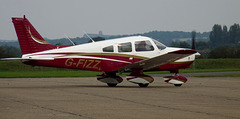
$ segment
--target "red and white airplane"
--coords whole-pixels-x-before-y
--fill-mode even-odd
[[[123,79],[115,73],[132,72],[125,78],[130,82],[137,84],[141,87],[146,87],[155,80],[152,77],[143,73],[145,71],[169,71],[175,75],[163,77],[164,81],[168,83],[173,84],[176,86],[180,86],[187,81],[187,78],[178,75],[180,69],[189,68],[194,61],[195,60],[195,56],[200,55],[197,51],[189,49],[179,48],[167,47],[159,42],[151,38],[143,36],[134,36],[107,40],[77,45],[64,45],[60,46],[52,45],[45,41],[42,37],[32,25],[25,16],[22,18],[11,18],[15,28],[20,46],[23,54],[21,58],[6,58],[1,60],[19,60],[26,64],[34,66],[40,66],[55,67],[75,69],[84,70],[95,71],[99,71],[103,74],[96,77],[100,81],[109,85],[107,86],[114,87],[123,81]]]

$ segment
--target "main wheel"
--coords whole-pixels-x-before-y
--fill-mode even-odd
[[[177,87],[183,86],[182,85],[182,84],[173,84]]]
[[[111,87],[116,87],[118,85],[116,84],[107,83],[108,86]]]
[[[138,83],[139,87],[148,87],[149,84],[148,83],[146,84],[139,83],[139,85]]]

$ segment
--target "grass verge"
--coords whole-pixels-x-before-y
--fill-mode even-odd
[[[1,78],[35,78],[46,77],[44,78],[49,77],[90,77],[94,76],[99,75],[102,73],[100,72],[84,71],[25,71],[21,72],[1,72],[0,75]]]
[[[240,77],[240,74],[227,74],[223,75],[209,75],[195,76],[196,77]]]

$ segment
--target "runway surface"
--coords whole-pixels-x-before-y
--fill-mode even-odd
[[[204,78],[188,77],[189,81],[181,87],[175,87],[172,85],[164,83],[161,77],[155,77],[155,81],[146,88],[141,88],[125,80],[116,87],[108,87],[104,84],[97,81],[95,77],[91,77],[87,78],[9,78],[0,78],[0,118],[3,119],[70,119],[161,119],[191,119],[195,118],[202,119],[240,119],[240,81],[239,77],[209,78]]]

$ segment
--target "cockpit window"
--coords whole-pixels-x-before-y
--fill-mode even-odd
[[[154,49],[154,48],[150,42],[151,41],[136,41],[135,44],[135,49],[137,52],[144,51],[153,51]]]
[[[114,50],[113,45],[109,46],[103,48],[103,52],[114,52]]]
[[[162,50],[166,48],[166,46],[159,42],[155,40],[152,41],[156,44],[156,45],[158,48],[158,49]]]
[[[118,44],[118,52],[132,52],[132,47],[131,42],[126,42],[128,43],[124,43]]]

